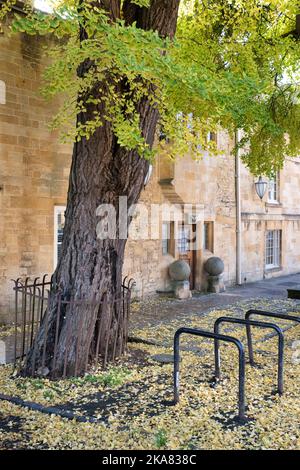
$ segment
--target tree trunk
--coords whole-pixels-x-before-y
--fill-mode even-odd
[[[42,366],[47,367],[53,377],[67,376],[83,373],[89,356],[107,355],[108,360],[124,352],[124,342],[126,327],[126,318],[120,318],[121,314],[120,302],[123,264],[126,239],[119,238],[119,196],[126,196],[128,209],[138,201],[149,166],[148,162],[139,156],[136,151],[129,151],[119,146],[109,122],[105,121],[103,126],[97,129],[89,140],[84,138],[74,145],[70,175],[66,215],[61,257],[53,278],[53,287],[48,308],[48,313],[44,318],[33,347],[28,354],[23,374],[33,375]],[[136,21],[139,28],[157,30],[162,37],[174,37],[180,0],[152,0],[150,9],[140,8],[126,0],[123,5],[123,16],[128,24]],[[141,132],[149,146],[153,145],[156,127],[159,116],[157,111],[145,97],[138,105]],[[97,237],[97,207],[103,204],[111,204],[116,210],[116,238],[102,240]],[[103,0],[97,3],[110,13],[112,21],[120,16],[120,2]],[[89,119],[89,115],[94,109],[78,116],[78,121],[82,123]],[[104,109],[97,105],[97,112],[103,115]],[[88,64],[83,64],[83,73]]]

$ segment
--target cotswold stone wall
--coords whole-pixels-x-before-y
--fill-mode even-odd
[[[0,233],[0,320],[5,318],[11,309],[12,285],[10,279],[22,276],[38,276],[45,272],[51,273],[53,269],[54,205],[65,204],[71,150],[69,146],[59,144],[57,133],[49,131],[48,126],[51,116],[57,107],[57,103],[46,103],[39,94],[43,64],[43,48],[47,46],[46,39],[21,35],[9,37],[6,30],[0,37],[0,79],[3,83],[0,104],[0,214],[1,218]]]
[[[13,307],[13,296],[11,278],[42,275],[46,272],[52,273],[54,266],[54,206],[65,206],[72,146],[59,144],[57,133],[49,131],[48,124],[59,103],[45,103],[38,91],[41,85],[41,76],[44,65],[43,48],[48,46],[46,39],[21,35],[10,37],[5,32],[0,37],[0,322],[9,320]],[[198,204],[201,208],[201,214],[197,224],[197,243],[195,285],[196,289],[206,289],[206,278],[203,268],[204,261],[212,255],[221,256],[225,265],[224,280],[227,285],[234,283],[236,274],[235,164],[231,152],[233,142],[225,132],[218,132],[218,147],[220,155],[216,157],[205,154],[198,164],[189,154],[174,163],[162,157],[157,159],[150,182],[142,193],[141,200],[149,211],[151,204],[171,204],[172,199],[189,204]],[[280,174],[279,200],[277,204],[268,204],[266,197],[263,202],[257,197],[254,187],[254,179],[242,165],[241,173],[243,234],[242,232],[242,280],[247,282],[272,276],[300,271],[300,159],[289,160]],[[144,297],[155,294],[157,290],[167,290],[170,286],[168,266],[179,253],[162,254],[162,242],[160,238],[151,238],[150,233],[148,238],[139,237],[128,241],[123,274],[134,277],[136,281],[135,296]],[[282,229],[282,246],[281,265],[276,270],[265,271],[265,238],[266,230]],[[213,245],[211,251],[204,250],[202,241],[204,222],[213,222]],[[137,227],[135,232],[142,232],[143,227]],[[158,231],[161,237],[161,222]]]
[[[294,158],[292,159],[288,158],[285,163],[284,167],[279,173],[278,199],[276,203],[269,203],[267,191],[262,201],[256,196],[254,185],[255,180],[243,166],[242,169],[242,204],[243,238],[242,275],[242,281],[248,282],[271,277],[300,272],[300,158]],[[281,230],[282,235],[281,246],[281,261],[280,266],[273,269],[265,269],[265,234],[267,230]]]

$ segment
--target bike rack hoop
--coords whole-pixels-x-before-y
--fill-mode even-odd
[[[219,334],[219,327],[221,323],[231,323],[245,325],[246,327],[248,346],[250,363],[253,367],[254,363],[253,349],[251,333],[251,326],[255,326],[260,328],[264,328],[273,329],[277,333],[278,339],[278,393],[281,395],[283,392],[283,373],[284,351],[284,337],[282,331],[279,326],[273,323],[252,320],[246,319],[241,319],[233,317],[220,317],[215,321],[214,328],[214,332]],[[216,377],[220,379],[220,352],[219,341],[216,339],[214,344],[215,348],[215,361]]]
[[[239,358],[239,391],[238,396],[239,410],[239,414],[238,416],[240,421],[245,421],[245,359],[244,348],[242,344],[238,339],[231,336],[219,334],[214,332],[209,332],[204,330],[182,327],[177,330],[174,336],[174,404],[179,403],[179,381],[180,349],[180,337],[182,334],[186,334],[198,336],[213,339],[215,340],[233,343],[238,348]]]

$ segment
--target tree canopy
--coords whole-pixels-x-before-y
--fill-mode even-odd
[[[240,144],[246,149],[243,159],[254,175],[268,174],[282,167],[285,157],[300,155],[300,135],[299,68],[300,58],[299,39],[296,28],[296,15],[300,13],[298,0],[181,0],[176,36],[172,38],[165,38],[154,31],[139,28],[138,22],[130,22],[130,15],[124,16],[124,9],[148,7],[151,0],[125,0],[116,2],[118,13],[115,17],[109,16],[102,7],[104,1],[74,0],[56,1],[52,14],[45,14],[26,5],[25,15],[16,14],[11,26],[11,32],[54,36],[53,46],[45,51],[51,60],[44,73],[43,95],[48,99],[61,94],[63,98],[63,104],[54,117],[52,125],[60,129],[62,138],[76,140],[91,136],[104,119],[110,121],[121,146],[137,150],[144,158],[153,159],[158,151],[166,151],[172,159],[192,149],[195,158],[201,158],[204,148],[216,153],[213,142],[207,142],[207,133],[222,127],[231,133],[240,128],[244,136]],[[159,111],[159,124],[165,136],[154,149],[149,148],[143,137],[136,103],[145,95]],[[74,125],[76,114],[85,112],[88,105],[96,101],[100,99],[105,111],[100,117],[95,108],[94,118]],[[2,17],[10,9],[15,1],[9,0],[2,8]],[[81,65],[88,62],[89,66],[81,73]],[[94,87],[103,92],[95,98]]]

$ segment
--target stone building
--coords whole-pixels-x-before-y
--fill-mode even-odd
[[[202,290],[206,289],[206,276],[203,269],[204,260],[213,255],[221,257],[225,265],[224,282],[228,285],[238,282],[249,282],[267,277],[300,271],[300,159],[287,159],[284,169],[269,184],[263,201],[257,196],[253,177],[241,163],[239,175],[236,175],[236,159],[230,154],[234,143],[225,132],[210,134],[208,138],[215,139],[220,152],[219,156],[204,155],[202,161],[196,163],[190,154],[173,163],[162,157],[158,157],[149,182],[142,194],[141,200],[149,211],[157,204],[163,207],[188,205],[183,221],[161,217],[154,231],[143,239],[129,239],[127,246],[124,274],[132,276],[136,281],[135,295],[143,297],[170,289],[168,267],[173,260],[179,258],[186,259],[192,267],[191,284],[193,289]],[[57,133],[49,131],[48,125],[57,103],[45,103],[38,92],[44,63],[43,48],[47,43],[46,39],[21,35],[9,37],[6,28],[0,36],[0,262],[0,321],[8,321],[13,307],[12,278],[40,275],[53,272],[59,255],[68,182],[71,147],[59,143]],[[240,186],[240,212],[237,198],[237,180]],[[239,219],[241,240],[240,257],[238,247]],[[139,231],[138,216],[134,221],[135,233]],[[191,240],[195,246],[191,250]]]

